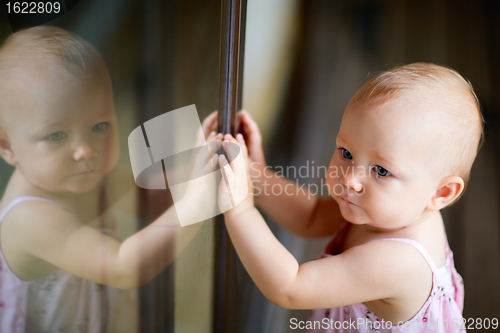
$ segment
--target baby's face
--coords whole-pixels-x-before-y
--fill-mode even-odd
[[[337,138],[337,147],[328,170],[327,181],[331,195],[338,202],[343,218],[355,224],[366,224],[375,228],[388,229],[397,229],[417,222],[427,216],[426,206],[434,195],[442,178],[442,168],[439,163],[442,152],[434,134],[445,125],[433,112],[425,112],[432,107],[432,102],[401,96],[381,104],[371,103],[359,106],[348,105]]]
[[[59,69],[56,73],[38,73],[20,74],[20,78],[16,83],[20,85],[15,90],[18,95],[16,119],[10,118],[11,129],[6,128],[16,160],[16,166],[28,182],[42,189],[53,192],[65,192],[84,193],[95,187],[99,182],[117,163],[119,152],[117,129],[111,83],[106,72],[99,77],[87,78],[78,77]]]

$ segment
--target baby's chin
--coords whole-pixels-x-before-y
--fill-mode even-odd
[[[66,188],[66,192],[73,194],[84,194],[90,192],[94,190],[99,186],[100,182],[98,182],[84,186],[70,186]]]
[[[352,205],[345,202],[340,198],[338,197],[334,197],[334,198],[337,202],[339,206],[341,214],[344,219],[345,220],[353,224],[361,225],[366,223],[362,217],[361,215],[362,213],[360,207],[352,207]]]
[[[67,189],[71,192],[76,194],[80,194],[89,192],[93,190],[102,183],[111,172],[116,169],[116,162],[111,165],[105,165],[102,169],[98,169],[88,174],[78,175],[73,176],[68,182]]]
[[[340,198],[335,198],[339,204],[340,211],[343,218],[348,222],[355,225],[368,225],[373,226],[377,229],[383,230],[385,226],[379,223],[375,222],[371,216],[362,208],[359,206],[351,204],[345,202]]]
[[[82,194],[90,192],[96,189],[100,183],[101,182],[97,182],[97,183],[91,185],[83,186],[73,186],[69,188],[68,187],[68,192],[70,192],[76,194]]]
[[[77,194],[81,194],[89,192],[95,189],[101,184],[105,177],[107,173],[103,173],[102,171],[94,171],[93,173],[81,175],[77,175],[70,180],[65,187],[66,191]]]

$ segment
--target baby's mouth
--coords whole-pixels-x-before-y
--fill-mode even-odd
[[[350,201],[345,197],[341,196],[341,199],[345,202],[349,204],[356,205]]]
[[[97,169],[87,169],[83,171],[78,173],[78,175],[85,175],[97,172],[100,170]]]

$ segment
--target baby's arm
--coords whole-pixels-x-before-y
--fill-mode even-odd
[[[194,236],[198,227],[177,229],[178,221],[174,209],[169,209],[156,221],[136,234],[128,238],[122,243],[82,223],[73,213],[49,203],[37,201],[30,201],[11,210],[8,223],[2,227],[2,234],[9,234],[8,238],[2,238],[2,244],[8,256],[8,249],[22,249],[22,253],[34,259],[39,259],[83,278],[100,283],[120,288],[128,288],[137,287],[148,282],[163,270],[173,259],[173,245],[176,232]],[[36,219],[32,216],[36,212]]]
[[[319,197],[308,192],[307,188],[300,189],[294,182],[279,176],[267,167],[262,147],[262,139],[257,125],[246,112],[242,112],[240,129],[248,145],[250,161],[250,173],[252,177],[252,185],[255,189],[255,196],[256,204],[260,207],[275,221],[288,230],[302,237],[320,237],[332,235],[341,223],[342,219],[338,205],[332,197]],[[272,193],[275,188],[274,193],[282,192],[281,196]]]
[[[252,279],[264,295],[272,302],[283,307],[293,309],[313,309],[330,308],[363,302],[400,297],[409,286],[424,282],[429,282],[430,276],[425,263],[417,252],[404,243],[390,242],[370,242],[352,248],[339,255],[299,264],[293,256],[274,236],[256,209],[251,208],[233,216],[230,212],[225,214],[226,226],[237,253]],[[428,276],[422,276],[421,272],[425,272]]]
[[[236,250],[244,266],[258,287],[269,300],[283,307],[299,309],[330,308],[374,300],[394,298],[417,279],[423,280],[421,272],[428,275],[428,268],[419,253],[406,244],[397,242],[369,242],[352,248],[339,255],[309,262],[299,265],[296,259],[290,253],[274,236],[260,214],[253,205],[252,195],[248,195],[240,204],[224,213],[227,229]],[[241,184],[246,180],[245,168],[234,161],[229,169],[225,160],[221,158],[221,167],[225,170],[231,191],[236,198]],[[230,205],[225,188],[221,183],[220,205]],[[238,137],[243,156],[246,155],[243,139]],[[227,140],[236,143],[234,139]]]

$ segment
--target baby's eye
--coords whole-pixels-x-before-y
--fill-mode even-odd
[[[48,136],[48,139],[52,141],[59,141],[65,138],[66,134],[60,131],[58,132],[56,132]]]
[[[346,149],[342,148],[341,151],[342,149],[342,156],[346,159],[347,159],[351,160],[352,158],[352,154]]]
[[[101,132],[105,130],[108,125],[107,123],[99,123],[95,125],[92,128],[92,132]]]
[[[374,169],[378,176],[385,177],[389,176],[392,174],[381,166],[375,166]]]

